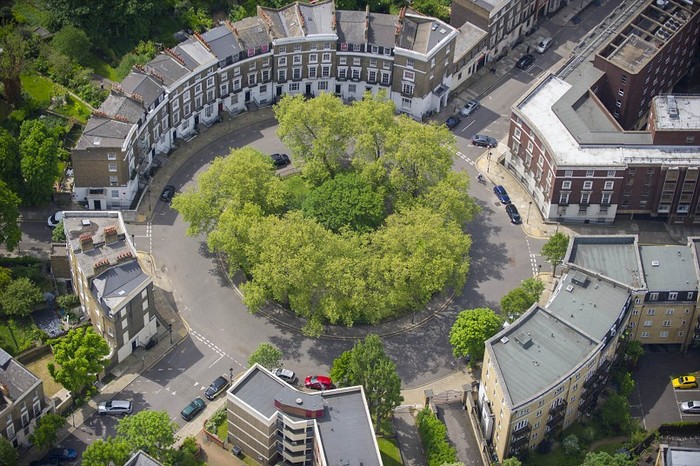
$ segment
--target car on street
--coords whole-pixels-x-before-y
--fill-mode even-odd
[[[298,380],[294,372],[288,369],[280,368],[274,368],[271,372],[276,376],[282,380],[292,385],[296,384]]]
[[[205,397],[210,400],[214,399],[228,388],[230,384],[230,382],[228,378],[222,376],[218,376],[205,391]]]
[[[672,385],[674,389],[690,389],[697,388],[698,386],[697,380],[695,376],[689,375],[685,375],[687,376],[682,376],[672,379]]]
[[[531,66],[534,61],[535,61],[535,57],[531,54],[526,54],[517,61],[516,66],[518,68],[524,70]]]
[[[537,53],[542,54],[552,46],[553,40],[551,37],[546,37],[541,40],[538,44],[537,48],[536,49]]]
[[[511,204],[506,204],[505,209],[512,223],[517,225],[522,223],[522,220],[520,215],[515,205]]]
[[[172,199],[175,193],[175,187],[171,185],[166,185],[163,190],[160,196],[160,199],[164,202],[170,202]]]
[[[291,161],[288,155],[283,153],[275,153],[270,155],[271,158],[275,167],[278,168],[284,167],[290,164],[292,162]]]
[[[503,204],[509,204],[512,202],[511,201],[508,194],[506,190],[503,186],[499,185],[498,185],[493,188],[493,190],[494,194],[498,197],[499,201]]]
[[[78,455],[76,450],[72,448],[51,448],[46,457],[51,460],[66,461],[72,461],[76,459]]]
[[[130,401],[120,400],[112,400],[103,402],[98,405],[98,413],[102,415],[106,414],[123,415],[131,414],[132,410],[132,404]]]
[[[472,144],[481,147],[495,148],[498,144],[497,140],[491,136],[476,134],[471,139]]]
[[[199,413],[203,411],[207,404],[201,398],[197,397],[188,404],[181,412],[181,417],[186,421],[190,421],[196,417]]]
[[[64,211],[57,211],[48,218],[47,223],[49,228],[55,228],[63,218],[64,213],[62,212]]]
[[[456,116],[452,116],[448,117],[445,123],[448,129],[452,129],[456,127],[461,123],[461,119],[459,118],[455,115]]]
[[[462,116],[467,117],[469,116],[480,107],[480,103],[478,100],[472,99],[467,102],[463,108],[459,112]]]
[[[700,414],[700,400],[694,400],[692,401],[682,402],[680,408],[683,413],[690,414]]]
[[[326,376],[318,375],[320,376],[307,376],[305,380],[305,387],[311,389],[322,390],[326,390],[334,388],[331,378]]]

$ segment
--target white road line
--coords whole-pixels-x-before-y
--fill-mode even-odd
[[[472,122],[465,126],[461,131],[462,132],[463,132],[467,129],[476,122],[474,121],[472,121]]]
[[[209,368],[213,367],[213,366],[221,360],[224,356],[222,353],[221,356],[208,367]]]

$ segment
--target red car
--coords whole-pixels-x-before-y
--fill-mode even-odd
[[[322,390],[326,390],[334,388],[331,378],[326,376],[307,376],[305,380],[305,387],[311,389]]]

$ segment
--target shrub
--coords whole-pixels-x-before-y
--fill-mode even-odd
[[[564,450],[567,455],[575,455],[580,451],[580,447],[578,438],[575,434],[571,434],[564,439],[562,443]]]
[[[205,425],[205,429],[209,432],[216,433],[218,425],[226,421],[227,415],[226,406],[224,405],[213,414],[207,421]]]
[[[445,425],[435,417],[428,406],[418,413],[417,419],[418,429],[426,454],[428,460],[429,466],[440,466],[446,463],[455,463],[457,460],[456,451],[454,447],[450,445],[447,439],[447,433]]]

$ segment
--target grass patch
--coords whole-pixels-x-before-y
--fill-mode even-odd
[[[118,81],[116,72],[115,68],[94,53],[91,53],[85,60],[84,66],[92,69],[95,73],[104,78],[106,78],[112,81]]]
[[[401,458],[399,449],[395,439],[383,438],[378,438],[377,441],[380,452],[382,459],[383,464],[386,466],[399,466],[403,465]]]
[[[46,354],[44,357],[26,365],[27,369],[31,371],[36,376],[43,380],[44,393],[48,398],[54,395],[63,388],[61,385],[54,381],[48,371],[48,363],[53,362],[54,358],[53,354]]]
[[[14,355],[19,353],[17,344],[16,344],[9,326],[6,322],[0,322],[0,347],[6,350],[9,354]]]
[[[574,455],[566,455],[563,448],[558,446],[550,452],[545,454],[538,453],[534,450],[531,450],[527,458],[523,463],[523,465],[530,466],[579,466],[582,462],[585,455],[581,453]]]
[[[15,318],[10,320],[0,319],[0,346],[10,354],[14,356],[30,348],[34,345],[40,334],[39,330],[30,318]]]
[[[69,95],[68,94],[67,101],[67,105],[59,108],[57,111],[62,114],[73,118],[81,123],[85,124],[91,114],[91,111],[87,105]]]
[[[23,90],[27,92],[31,98],[42,105],[48,106],[50,104],[51,98],[54,94],[53,90],[54,84],[50,79],[36,74],[22,74],[20,77]]]
[[[226,418],[222,423],[217,426],[217,429],[216,434],[219,439],[223,441],[226,441],[228,437],[228,421]]]

